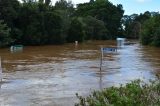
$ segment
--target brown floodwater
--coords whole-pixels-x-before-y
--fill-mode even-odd
[[[94,90],[98,90],[102,89],[106,87],[114,86],[118,86],[120,84],[124,84],[131,81],[131,80],[140,79],[147,82],[150,79],[156,79],[155,75],[160,72],[160,48],[150,47],[141,46],[138,42],[133,45],[128,45],[123,48],[118,50],[117,54],[109,54],[104,57],[102,66],[102,70],[100,72],[100,48],[102,44],[107,47],[116,46],[116,41],[93,41],[80,44],[76,47],[74,44],[70,44],[49,46],[32,46],[24,47],[24,50],[20,52],[11,53],[9,48],[0,49],[0,55],[2,59],[3,77],[3,83],[0,84],[0,106],[64,106],[73,106],[77,101],[75,94],[78,93],[81,95],[86,96]]]

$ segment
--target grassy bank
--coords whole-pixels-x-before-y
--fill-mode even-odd
[[[141,82],[140,80],[135,80],[137,81],[132,81],[132,82],[127,84],[124,86],[121,85],[120,87],[112,87],[104,89],[101,91],[96,91],[92,92],[92,94],[87,97],[83,97],[76,94],[79,100],[79,103],[75,104],[75,106],[160,106],[160,80],[155,81],[151,81],[150,84],[146,84]]]

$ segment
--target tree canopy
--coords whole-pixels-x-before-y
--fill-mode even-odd
[[[136,38],[141,38],[143,44],[148,44],[147,42],[151,43],[149,39],[151,39],[154,41],[153,45],[159,45],[157,39],[159,39],[159,25],[152,23],[156,21],[159,22],[157,19],[159,13],[153,12],[148,12],[148,11],[143,14],[137,15],[139,14],[134,14],[129,16],[124,14],[123,6],[121,4],[113,5],[110,1],[106,0],[91,0],[88,2],[79,4],[75,7],[71,1],[61,0],[56,2],[55,5],[52,5],[51,0],[22,0],[23,2],[21,3],[17,0],[0,0],[0,20],[4,20],[0,24],[10,30],[5,30],[1,28],[0,32],[7,32],[7,34],[1,35],[8,39],[6,43],[0,44],[0,46],[11,45],[15,44],[32,45],[58,44],[61,44],[69,42],[73,42],[77,39],[80,43],[86,40],[99,40],[114,39],[117,37],[124,37],[138,39]],[[151,33],[150,30],[151,30],[148,24],[152,24],[153,28],[155,33]],[[147,40],[146,43],[143,39]],[[149,36],[155,36],[150,38]],[[2,39],[0,39],[3,43]]]
[[[55,5],[51,5],[51,0],[22,0],[23,2],[21,3],[17,0],[0,0],[0,20],[3,20],[10,29],[9,34],[5,35],[7,37],[13,40],[5,45],[19,44],[28,45],[33,45],[56,44],[62,44],[66,42],[73,42],[77,40],[81,42],[85,40],[89,40],[102,39],[102,40],[109,39],[115,39],[118,34],[120,29],[122,29],[121,22],[122,17],[124,12],[123,8],[120,4],[116,6],[107,0],[92,0],[87,3],[78,4],[76,8],[71,1],[67,2],[66,0],[61,0],[56,2]]]
[[[141,43],[145,45],[147,45],[160,46],[160,35],[159,37],[160,33],[160,14],[157,12],[151,12],[147,11],[142,14],[138,15],[139,14],[133,14],[129,16],[128,15],[124,15],[122,19],[122,21],[124,28],[124,32],[123,32],[125,36],[125,37],[135,39],[140,39]]]
[[[156,15],[158,16],[154,16],[149,19],[145,22],[144,23],[142,27],[141,36],[141,40],[142,44],[147,45],[149,45],[160,46],[160,15]]]

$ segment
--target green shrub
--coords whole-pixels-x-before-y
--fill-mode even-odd
[[[150,82],[152,83],[148,84],[141,83],[140,79],[135,81],[131,81],[133,82],[127,84],[124,86],[121,85],[120,87],[112,87],[104,89],[101,91],[96,91],[92,92],[92,94],[87,97],[83,97],[76,94],[79,100],[79,103],[75,104],[75,106],[160,106],[160,80],[156,81],[152,81]]]

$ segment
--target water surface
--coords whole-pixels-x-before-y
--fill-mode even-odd
[[[148,79],[154,79],[156,74],[160,72],[160,49],[152,47],[146,47],[142,46],[137,43],[133,45],[129,45],[119,50],[117,54],[109,54],[104,56],[102,68],[100,72],[100,48],[102,45],[106,47],[116,46],[116,41],[94,41],[81,44],[77,46],[73,44],[69,44],[56,46],[32,46],[24,48],[23,52],[11,53],[8,48],[0,49],[0,56],[2,57],[3,75],[3,82],[5,83],[0,84],[0,106],[37,106],[41,105],[54,106],[72,106],[77,100],[74,93],[78,93],[81,95],[88,95],[91,91],[96,90],[102,89],[106,87],[115,86],[129,82],[135,79],[141,79],[144,81],[148,81]]]

